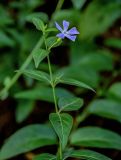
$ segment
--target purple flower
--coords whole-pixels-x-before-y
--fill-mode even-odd
[[[57,34],[56,36],[62,39],[66,38],[65,37],[73,41],[75,41],[77,33],[78,35],[79,33],[76,28],[77,27],[74,27],[69,30],[68,31],[69,26],[69,22],[65,20],[63,20],[63,30],[62,27],[56,22],[55,21],[56,28],[62,33]]]

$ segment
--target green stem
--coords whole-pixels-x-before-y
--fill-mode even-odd
[[[48,66],[50,75],[50,79],[52,88],[53,96],[55,106],[55,110],[58,115],[59,113],[57,105],[56,95],[55,90],[55,83],[53,77],[51,66],[49,55],[47,57],[48,62]],[[61,142],[59,139],[59,153],[58,151],[59,155],[59,159],[62,160],[62,151]],[[52,47],[55,43],[49,48],[48,47],[46,42],[46,38],[45,34],[43,34],[45,46],[46,50],[49,50],[50,51]]]
[[[51,18],[49,25],[50,27],[52,25],[54,18],[54,17],[59,10],[61,9],[63,4],[65,0],[59,0],[56,7],[55,11],[52,15]]]
[[[59,156],[60,160],[62,160],[62,152],[61,141],[59,141]]]
[[[56,13],[61,9],[64,2],[64,0],[59,0],[55,10],[55,11],[54,15]]]
[[[8,91],[15,83],[21,75],[22,73],[21,72],[17,72],[13,77],[11,80],[11,81],[7,86],[6,85],[4,89],[3,87],[3,89],[0,93],[0,97],[3,97]],[[40,39],[37,43],[35,47],[28,57],[27,58],[23,64],[20,69],[22,70],[26,69],[32,60],[32,54],[34,50],[42,46],[43,42],[43,40],[41,37]],[[52,13],[52,17],[50,21],[49,26],[50,26],[53,20],[54,15],[60,10],[64,2],[64,0],[59,0],[56,8],[53,14]],[[4,99],[6,98],[5,96]]]
[[[56,95],[55,90],[55,83],[53,77],[51,66],[49,55],[47,56],[48,64],[48,65],[50,76],[51,85],[52,89],[54,102],[55,106],[55,110],[58,115],[59,113],[57,105]],[[58,151],[59,155],[59,159],[62,160],[62,151],[61,142],[59,139],[59,153]],[[46,37],[45,34],[43,34],[45,46],[46,50],[49,50],[50,52],[51,48],[52,47],[48,48],[46,41]],[[53,46],[55,43],[52,45]]]
[[[57,100],[56,100],[55,87],[53,79],[52,71],[50,61],[49,54],[47,57],[49,70],[50,75],[51,83],[53,94],[54,102],[55,106],[55,110],[57,114],[58,113]]]
[[[77,128],[78,126],[81,122],[83,122],[88,116],[88,112],[87,114],[86,110],[84,110],[81,115],[77,117],[76,124]]]
[[[47,57],[48,62],[48,66],[50,75],[50,79],[51,83],[50,81],[51,84],[53,95],[54,102],[55,106],[55,110],[58,115],[59,113],[57,105],[56,95],[55,90],[55,85],[52,72],[50,60],[49,55]],[[61,142],[59,139],[59,159],[62,160],[62,153]],[[43,32],[43,36],[46,50],[50,50],[49,51],[51,50],[51,46],[49,49],[46,42],[46,36]]]
[[[52,86],[53,94],[55,107],[56,113],[58,113],[57,100],[56,99],[55,88],[56,87]]]
[[[55,106],[55,110],[57,114],[58,112],[58,110],[56,97],[55,90],[55,86],[54,82],[53,77],[51,66],[49,55],[47,55],[48,65],[50,75],[50,79],[53,93],[53,97]],[[46,36],[44,32],[43,35],[46,51],[47,49],[50,53],[50,50],[47,45],[46,38]]]

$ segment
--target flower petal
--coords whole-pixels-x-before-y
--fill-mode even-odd
[[[68,21],[64,20],[63,21],[63,28],[65,33],[68,29],[70,23]]]
[[[66,38],[64,37],[66,36],[62,33],[60,33],[56,35],[58,37],[62,39]]]
[[[76,37],[77,36],[73,36],[66,34],[65,33],[65,37],[66,37],[71,40],[74,41],[75,41]]]
[[[68,31],[67,30],[67,34],[74,35],[75,34],[79,34],[79,33],[76,28],[77,27],[74,27]]]
[[[63,30],[57,22],[55,22],[56,27],[59,31],[63,32]]]

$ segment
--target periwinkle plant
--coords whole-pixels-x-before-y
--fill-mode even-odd
[[[57,28],[47,28],[47,26],[39,19],[34,19],[33,22],[35,25],[37,29],[41,30],[43,35],[44,43],[45,48],[40,49],[41,52],[34,52],[33,56],[36,68],[38,67],[39,63],[43,58],[47,57],[48,62],[49,74],[42,72],[38,72],[38,75],[36,71],[35,72],[21,71],[25,74],[28,74],[29,76],[34,78],[36,79],[34,75],[38,76],[39,77],[40,76],[42,80],[45,80],[51,85],[53,93],[53,97],[55,106],[55,113],[51,113],[49,116],[49,119],[59,139],[59,148],[57,154],[57,158],[60,160],[61,160],[64,158],[63,153],[67,144],[69,135],[72,128],[73,122],[73,117],[66,113],[62,113],[60,112],[67,111],[76,110],[80,108],[81,107],[83,103],[82,99],[78,98],[70,98],[68,99],[64,97],[60,97],[62,98],[58,99],[55,92],[55,88],[58,83],[71,83],[71,81],[76,85],[75,81],[71,79],[65,79],[64,81],[64,77],[63,73],[60,73],[53,75],[50,60],[49,55],[51,51],[52,48],[61,44],[63,39],[66,37],[71,40],[74,41],[75,41],[76,37],[76,34],[80,34],[79,33],[75,27],[67,31],[70,23],[65,20],[63,20],[63,25],[64,29],[61,28],[57,22],[55,22]],[[62,32],[60,33],[59,33],[54,37],[49,37],[49,32],[57,31],[55,30],[57,29]],[[40,159],[44,157],[45,156],[46,157],[47,156],[46,154],[44,155],[40,155],[39,158]],[[77,85],[81,85],[79,81]],[[74,107],[75,105],[75,109]]]
[[[53,155],[49,153],[43,153],[39,155],[33,157],[33,160],[64,160],[70,157],[71,158],[98,160],[109,160],[111,159],[97,152],[85,149],[81,150],[76,150],[70,146],[68,142],[71,130],[76,131],[72,133],[71,138],[71,144],[77,145],[77,147],[81,143],[78,139],[82,138],[82,145],[83,143],[83,137],[88,139],[87,134],[89,134],[90,130],[94,131],[100,135],[103,131],[99,127],[95,128],[87,127],[77,130],[79,123],[87,116],[87,112],[83,112],[81,116],[78,116],[74,124],[73,118],[70,114],[64,112],[79,110],[83,105],[83,99],[77,97],[73,95],[68,94],[68,96],[63,94],[60,96],[56,94],[56,86],[60,83],[77,86],[77,87],[81,87],[95,91],[91,87],[86,84],[75,79],[70,78],[65,76],[63,72],[59,72],[53,73],[49,56],[53,48],[59,46],[64,38],[67,38],[72,41],[75,41],[78,34],[79,34],[78,30],[74,27],[68,30],[69,26],[69,22],[63,19],[63,30],[60,26],[56,21],[55,24],[56,28],[49,28],[44,24],[42,20],[38,18],[33,18],[33,22],[37,29],[42,32],[42,38],[45,44],[41,47],[37,47],[33,50],[32,55],[35,65],[36,69],[32,70],[28,69],[23,69],[23,68],[18,71],[19,74],[24,74],[29,77],[44,83],[51,86],[52,89],[53,99],[55,107],[55,113],[49,113],[49,120],[51,124],[51,127],[46,126],[41,124],[39,125],[31,125],[22,129],[13,135],[3,147],[0,154],[0,160],[4,160],[4,159],[12,157],[21,153],[24,153],[33,149],[46,145],[57,144],[57,152]],[[39,65],[41,61],[47,57],[49,74],[45,72],[38,70]],[[108,135],[113,134],[108,131],[104,131]],[[12,144],[13,144],[13,149],[9,149]],[[20,139],[23,135],[24,137],[22,141]],[[62,33],[55,33],[59,30]],[[88,142],[83,144],[88,146]],[[55,131],[53,133],[52,127]],[[53,34],[55,36],[49,36]],[[56,137],[58,137],[58,142],[56,138]]]
[[[64,160],[68,158],[69,157],[81,158],[85,158],[94,154],[94,156],[103,158],[106,159],[104,160],[109,159],[104,156],[100,154],[93,151],[87,150],[77,150],[77,151],[72,148],[66,145],[68,145],[69,136],[72,129],[72,127],[73,127],[75,131],[78,124],[77,124],[73,126],[73,118],[70,114],[66,113],[65,112],[78,110],[83,104],[83,100],[74,96],[70,96],[66,97],[62,95],[60,97],[56,95],[56,91],[55,89],[57,85],[57,84],[61,83],[85,88],[94,91],[91,87],[84,83],[74,79],[71,79],[65,76],[62,72],[58,72],[54,73],[52,71],[51,64],[49,56],[50,53],[52,48],[60,45],[65,37],[71,40],[71,41],[75,41],[76,37],[79,33],[76,28],[76,27],[71,28],[73,29],[68,30],[69,26],[69,22],[65,20],[63,20],[63,29],[61,28],[57,22],[55,22],[55,24],[56,28],[48,28],[40,19],[36,18],[32,20],[34,21],[33,22],[37,29],[41,31],[43,36],[44,43],[44,47],[38,49],[33,52],[33,57],[35,64],[35,66],[36,70],[22,70],[18,71],[32,78],[43,82],[51,86],[52,90],[54,103],[55,107],[55,113],[50,113],[49,118],[50,121],[53,128],[55,132],[58,137],[58,147],[56,155],[52,155],[48,153],[44,153],[36,156],[35,155],[34,160]],[[45,58],[47,58],[48,64],[49,74],[42,71],[37,70],[39,63]],[[50,37],[50,33],[54,33],[54,36]],[[62,33],[56,33],[58,28],[58,30]]]
[[[70,78],[65,76],[63,72],[59,72],[53,73],[49,56],[53,48],[61,45],[62,41],[65,37],[72,41],[75,41],[76,37],[79,33],[75,26],[72,29],[68,30],[69,22],[63,19],[63,30],[56,21],[55,26],[57,28],[49,28],[44,24],[42,20],[38,18],[33,18],[33,22],[37,29],[42,32],[42,38],[44,42],[44,46],[35,48],[32,54],[36,69],[32,70],[28,69],[20,69],[18,72],[39,81],[51,86],[52,89],[53,99],[55,107],[55,113],[49,113],[49,120],[51,124],[51,128],[45,125],[32,125],[24,128],[13,135],[3,147],[0,156],[0,160],[6,159],[21,153],[24,153],[33,149],[46,145],[57,144],[57,152],[53,155],[49,153],[43,153],[39,155],[34,156],[32,160],[64,160],[70,157],[73,158],[89,159],[96,160],[94,159],[101,160],[109,160],[111,159],[97,152],[85,149],[81,150],[74,150],[68,143],[71,130],[76,131],[78,132],[71,134],[71,143],[73,144],[80,138],[79,133],[83,136],[86,136],[85,132],[87,132],[88,128],[82,129],[82,134],[77,128],[79,124],[84,117],[85,113],[81,116],[76,119],[76,123],[73,122],[73,118],[70,114],[66,112],[79,110],[83,105],[83,99],[70,94],[66,95],[63,94],[59,95],[56,94],[56,86],[60,83],[77,86],[77,87],[81,87],[95,91],[91,87],[86,84],[75,79]],[[49,74],[45,72],[38,70],[39,65],[41,61],[47,57]],[[9,150],[10,146],[14,142],[14,151]],[[23,136],[25,136],[22,143],[19,139]],[[61,33],[57,33],[59,29]],[[98,132],[101,130],[97,128]],[[57,142],[57,138],[54,137],[59,137]],[[55,36],[49,36],[53,34]],[[33,140],[35,137],[35,143]],[[89,128],[90,130],[93,128]],[[78,142],[76,145],[78,146]],[[16,145],[18,145],[17,147],[16,149]],[[52,127],[54,130],[53,132]],[[17,141],[16,143],[15,138]],[[37,137],[37,142],[36,140]],[[84,135],[83,134],[84,131]]]
[[[51,124],[51,128],[46,125],[42,124],[38,125],[31,125],[23,128],[10,137],[6,143],[4,144],[0,153],[0,160],[4,160],[10,158],[19,154],[24,153],[43,146],[47,145],[56,144],[57,146],[57,152],[53,155],[49,153],[43,153],[39,155],[33,157],[33,160],[64,160],[70,157],[71,158],[97,160],[111,160],[111,159],[101,154],[91,150],[84,149],[76,150],[70,146],[79,146],[104,147],[111,147],[116,149],[120,148],[119,143],[119,136],[109,131],[96,127],[86,127],[77,129],[80,122],[82,122],[89,114],[87,110],[84,110],[81,115],[80,115],[73,120],[73,117],[67,112],[79,110],[83,105],[83,99],[77,97],[72,94],[57,94],[56,87],[59,83],[61,83],[69,85],[73,85],[78,87],[82,87],[86,89],[89,89],[95,92],[91,87],[84,83],[75,79],[70,78],[66,76],[63,72],[59,72],[53,73],[49,56],[52,51],[52,48],[59,46],[64,38],[68,38],[70,40],[74,42],[76,38],[79,33],[75,26],[69,30],[69,22],[63,19],[63,29],[56,21],[55,24],[56,28],[51,28],[44,24],[42,20],[38,18],[34,18],[33,22],[37,29],[42,32],[42,40],[44,43],[44,45],[38,45],[32,52],[32,57],[34,61],[35,65],[35,69],[26,69],[22,68],[16,73],[20,73],[17,75],[23,74],[41,82],[46,85],[50,85],[52,90],[53,98],[54,103],[55,107],[55,112],[49,114],[49,120]],[[46,58],[48,62],[48,67],[49,73],[38,70],[39,65],[41,61]],[[112,144],[111,139],[116,139],[114,146]],[[61,33],[57,33],[59,29]],[[12,144],[13,148],[9,148]],[[22,141],[20,138],[23,136]],[[104,143],[101,143],[103,139]],[[70,137],[71,130],[72,133]]]
[[[33,54],[33,58],[35,63],[35,67],[38,68],[39,64],[43,59],[47,57],[48,63],[49,74],[42,71],[36,70],[20,70],[22,73],[34,79],[45,82],[51,86],[52,88],[53,97],[55,106],[55,113],[50,113],[49,118],[50,121],[59,139],[59,146],[57,154],[58,159],[60,160],[64,159],[64,155],[63,154],[67,145],[69,136],[73,125],[73,120],[72,116],[67,113],[61,113],[65,111],[70,111],[77,110],[83,105],[83,101],[81,98],[71,97],[57,97],[56,95],[55,88],[58,83],[63,83],[88,88],[94,90],[85,84],[76,80],[68,78],[63,75],[63,73],[56,73],[56,74],[52,72],[51,64],[49,56],[50,53],[52,48],[58,46],[62,43],[62,39],[66,37],[73,41],[75,41],[77,33],[78,35],[79,33],[75,27],[67,31],[70,23],[65,20],[64,19],[63,24],[64,28],[63,31],[56,21],[56,27],[58,28],[47,28],[47,25],[44,25],[44,24],[40,19],[36,18],[32,20],[37,29],[41,31],[43,35],[44,43],[44,47],[34,51]],[[58,30],[62,32],[58,34],[55,34],[55,36],[49,37],[49,34],[53,32],[57,32],[57,29],[60,29]],[[38,159],[42,159],[43,158],[43,154],[41,158],[41,154]],[[47,156],[45,153],[45,158]]]

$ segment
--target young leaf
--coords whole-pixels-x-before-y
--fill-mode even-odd
[[[55,32],[59,31],[55,28],[50,28],[46,29],[46,32]]]
[[[47,38],[47,44],[48,48],[51,48],[49,49],[59,46],[62,42],[62,40],[54,36],[55,37],[51,37]]]
[[[54,74],[53,77],[55,86],[59,83],[61,78],[63,77],[64,73],[62,72],[58,72]]]
[[[36,27],[37,29],[42,31],[43,33],[45,31],[45,27],[43,21],[41,19],[37,18],[33,18],[33,23]]]
[[[80,159],[80,158],[83,159],[88,160],[86,159],[93,160],[111,160],[111,159],[104,155],[97,152],[85,149],[81,150],[74,150],[71,152],[70,153],[70,154],[65,157],[67,158],[68,157]]]
[[[3,146],[0,152],[0,160],[7,159],[15,156],[19,154],[27,152],[40,147],[55,144],[56,142],[56,136],[51,128],[45,125],[36,124],[34,125],[30,125],[23,128],[19,130],[10,137],[7,140]]]
[[[73,98],[68,97],[64,98],[63,97],[59,99],[58,104],[58,105],[60,109],[60,111],[70,111],[77,110],[81,108],[83,104],[83,100],[80,98],[75,97]]]
[[[114,132],[104,129],[97,127],[82,127],[84,128],[80,128],[74,132],[71,136],[71,144],[77,146],[93,147],[104,148],[109,148],[121,150],[121,136]]]
[[[39,155],[38,155],[33,158],[32,160],[57,160],[56,156],[52,155],[53,154],[44,153]]]
[[[27,76],[36,80],[48,83],[49,84],[50,83],[50,79],[49,74],[46,73],[41,71],[35,70],[20,70],[20,72],[21,72]]]
[[[61,114],[57,113],[51,113],[49,117],[51,123],[53,127],[61,142],[62,147],[63,151],[66,146],[68,141],[68,139],[73,123],[73,120],[71,116],[70,115],[65,113]]]
[[[35,66],[37,69],[39,65],[42,60],[46,57],[47,57],[47,56],[49,53],[49,51],[42,49],[37,49],[39,50],[35,50],[33,53],[33,57],[35,65]]]
[[[16,115],[15,113],[16,119],[16,120],[19,124],[20,123],[26,119],[32,111],[34,107],[34,102],[30,100],[20,100],[16,110]]]
[[[113,119],[120,122],[121,124],[121,103],[116,102],[116,101],[105,99],[98,99],[94,101],[87,107],[87,112],[91,114],[94,114],[99,116],[104,117],[111,119]]]
[[[69,85],[73,85],[79,87],[85,88],[93,91],[94,92],[95,92],[93,88],[92,88],[86,84],[80,81],[74,79],[68,78],[62,78],[60,81],[60,83],[68,84]]]

